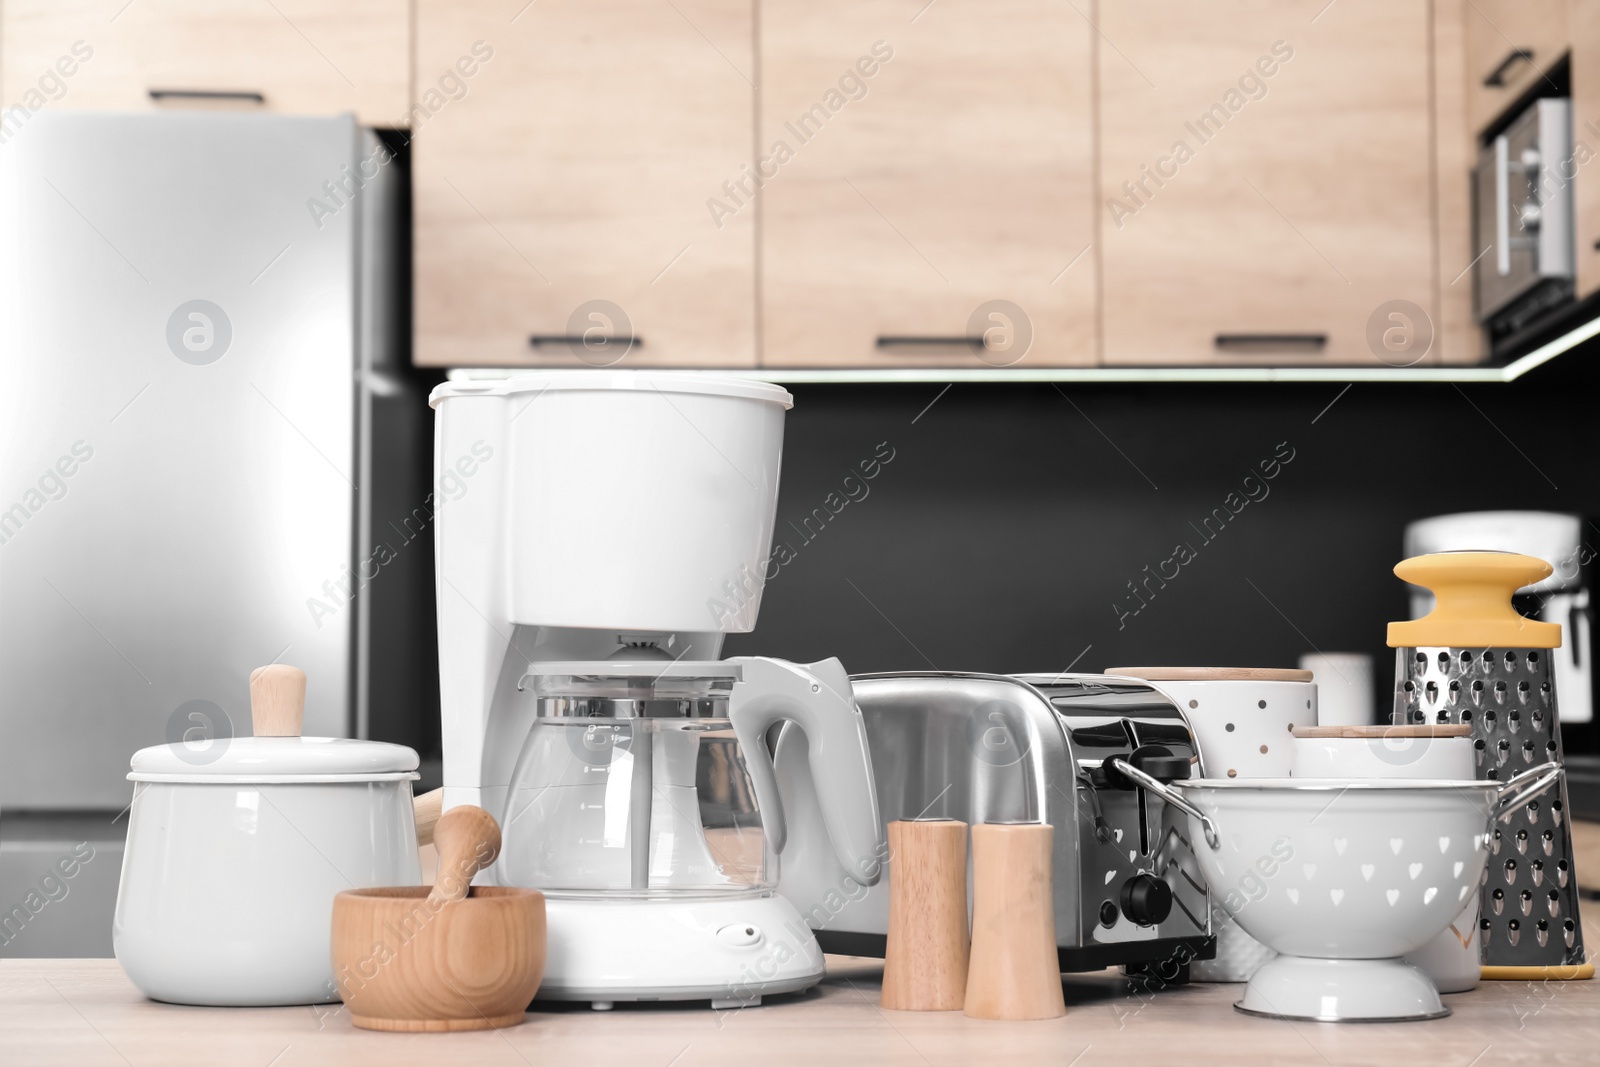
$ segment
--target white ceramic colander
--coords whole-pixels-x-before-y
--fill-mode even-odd
[[[1493,820],[1558,782],[1562,770],[1550,762],[1504,782],[1347,779],[1202,779],[1161,784],[1118,759],[1116,769],[1187,813],[1199,864],[1212,893],[1248,933],[1281,955],[1255,972],[1236,1008],[1247,1013],[1322,1021],[1422,1019],[1448,1014],[1428,976],[1398,958],[1425,945],[1447,926],[1478,887],[1486,864]]]

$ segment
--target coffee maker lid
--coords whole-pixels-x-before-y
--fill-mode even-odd
[[[563,391],[615,391],[681,393],[749,399],[777,403],[787,410],[793,407],[793,396],[781,386],[759,380],[686,371],[597,369],[550,369],[517,374],[501,378],[463,378],[446,382],[434,388],[429,397],[430,407],[437,408],[444,399],[469,396],[506,396],[530,392]]]

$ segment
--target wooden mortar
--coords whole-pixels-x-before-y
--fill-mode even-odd
[[[546,948],[544,895],[528,888],[470,887],[471,877],[498,856],[501,835],[492,817],[477,807],[461,806],[442,814],[433,833],[441,859],[436,885],[345,891],[335,897],[332,921],[332,953],[336,985],[356,1027],[376,1030],[438,1032],[501,1028],[520,1024],[543,976]]]

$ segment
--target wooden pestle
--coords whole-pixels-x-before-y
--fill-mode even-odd
[[[439,855],[437,878],[427,899],[431,907],[466,899],[473,875],[494,862],[501,848],[501,832],[494,818],[481,808],[464,804],[443,813],[434,828],[433,840]]]
[[[880,1004],[883,1008],[910,1011],[961,1011],[965,999],[969,953],[967,905],[967,824],[956,820],[890,821],[887,829],[891,863],[888,937]]]
[[[971,828],[974,877],[974,907],[971,951],[964,1006],[966,1016],[987,1019],[1026,1020],[1055,1018],[1065,1014],[1054,921],[1052,861],[1053,827],[1047,824],[985,824]]]
[[[435,827],[442,814],[443,792],[442,787],[417,796],[413,799],[414,820],[418,847],[434,844]]]
[[[257,668],[251,673],[249,682],[253,734],[258,737],[299,737],[302,731],[306,684],[306,674],[298,668],[284,664],[271,664]]]

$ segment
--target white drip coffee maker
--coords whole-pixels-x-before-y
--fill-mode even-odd
[[[451,382],[436,388],[435,523],[445,805],[479,804],[501,819],[505,850],[479,881],[539,888],[547,894],[548,959],[540,997],[590,1001],[600,1009],[620,1000],[707,999],[716,1007],[757,1003],[765,995],[808,988],[823,976],[823,956],[803,918],[776,890],[785,827],[767,739],[773,725],[790,720],[804,732],[834,852],[846,872],[864,885],[877,881],[884,851],[864,732],[845,669],[834,659],[806,666],[753,657],[719,660],[723,635],[754,628],[772,538],[787,391],[771,384],[690,373],[574,369],[538,372],[504,380]]]

